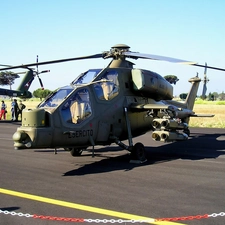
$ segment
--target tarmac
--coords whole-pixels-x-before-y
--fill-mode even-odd
[[[151,224],[224,224],[225,198],[224,192],[225,182],[225,129],[191,128],[191,135],[188,141],[165,143],[153,141],[150,133],[134,139],[133,143],[141,142],[146,146],[147,161],[141,164],[130,163],[130,157],[128,152],[115,145],[107,146],[96,146],[94,158],[90,148],[79,157],[73,157],[67,152],[62,149],[58,149],[58,154],[54,154],[54,149],[40,149],[14,150],[12,136],[21,122],[0,121],[1,135],[0,135],[0,224],[17,224],[30,225],[55,224],[59,225],[68,224],[69,218],[79,218],[83,224],[97,223],[102,224],[108,223],[121,224],[130,224],[132,219],[134,224],[141,224],[141,220],[147,220]],[[170,218],[165,223],[157,219]]]

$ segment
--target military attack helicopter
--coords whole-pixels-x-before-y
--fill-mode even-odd
[[[35,77],[36,76],[37,76],[40,83],[42,89],[44,89],[44,87],[41,79],[39,76],[39,74],[43,73],[50,72],[50,70],[46,70],[39,72],[38,69],[38,55],[37,57],[36,66],[36,70],[30,68],[23,65],[22,65],[18,68],[23,68],[27,69],[27,73],[26,71],[25,74],[21,82],[16,90],[15,90],[0,88],[0,95],[2,95],[12,97],[18,97],[22,99],[28,99],[32,97],[32,93],[28,91]],[[0,66],[5,66],[4,68],[0,68],[0,71],[7,70],[12,67],[8,65],[4,65],[0,64]],[[18,74],[23,73],[25,72],[19,72],[21,73],[16,73]]]
[[[101,58],[105,59],[112,58],[112,60],[106,68],[100,69],[90,69],[77,77],[70,85],[57,89],[38,105],[37,109],[25,109],[23,112],[22,124],[13,135],[14,145],[15,149],[35,149],[52,148],[54,149],[63,148],[70,151],[73,156],[77,156],[81,155],[83,151],[92,146],[93,153],[95,145],[109,145],[115,143],[130,152],[131,158],[142,162],[146,160],[144,144],[140,143],[133,144],[133,138],[144,134],[149,131],[152,131],[151,135],[154,140],[166,142],[187,140],[190,133],[188,126],[189,118],[199,116],[214,116],[212,115],[197,115],[193,110],[194,103],[201,78],[195,77],[190,79],[191,85],[190,91],[184,103],[178,102],[173,100],[173,88],[170,83],[157,73],[147,70],[134,68],[134,64],[126,59],[145,59],[162,60],[175,63],[182,63],[194,66],[206,67],[197,63],[168,57],[139,53],[129,51],[130,47],[123,44],[119,44],[112,47],[111,50],[98,54],[74,58],[64,59],[37,63],[41,65],[86,59]],[[225,69],[207,66],[207,68],[225,71]],[[28,67],[36,65],[35,63],[24,65]],[[9,69],[18,68],[20,66],[14,66]],[[124,140],[128,140],[128,144],[125,144]]]

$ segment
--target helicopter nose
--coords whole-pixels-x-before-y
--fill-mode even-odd
[[[23,141],[27,138],[27,134],[24,132],[22,132],[18,131],[14,133],[13,136],[13,140],[17,142],[19,142]]]
[[[13,134],[13,138],[12,136],[14,143],[15,150],[16,149],[23,149],[31,147],[31,142],[29,141],[29,137],[27,133],[19,131],[17,131]]]

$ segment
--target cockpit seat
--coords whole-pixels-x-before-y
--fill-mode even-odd
[[[110,97],[113,90],[114,84],[113,84],[110,82],[103,82],[101,85],[103,92],[104,98],[107,100],[112,99]]]
[[[71,105],[70,109],[72,117],[72,122],[75,123],[80,123],[85,117],[85,103],[83,102],[74,101]]]

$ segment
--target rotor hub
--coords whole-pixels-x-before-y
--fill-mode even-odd
[[[120,51],[122,50],[127,51],[129,50],[130,46],[123,44],[119,44],[112,46],[111,49],[115,49],[116,51],[116,49]]]
[[[128,52],[130,47],[128,45],[122,44],[119,44],[112,46],[109,52],[106,52],[106,56],[105,54],[104,58],[109,58],[111,57],[115,59],[123,59],[126,57],[122,54],[125,52]]]

